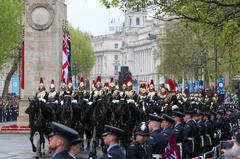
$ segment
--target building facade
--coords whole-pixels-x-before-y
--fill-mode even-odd
[[[94,80],[99,74],[102,78],[102,82],[109,81],[110,77],[118,78],[118,74],[121,66],[128,66],[131,73],[132,73],[133,79],[138,81],[138,83],[146,82],[148,83],[152,79],[154,80],[156,85],[164,82],[164,76],[157,74],[157,66],[161,63],[163,52],[158,52],[159,58],[155,58],[156,46],[158,41],[160,41],[162,36],[165,36],[164,26],[164,22],[152,19],[151,20],[147,19],[147,11],[138,9],[134,10],[130,10],[125,12],[125,21],[123,25],[123,31],[100,36],[96,36],[92,38],[92,44],[94,51],[96,55],[96,62],[91,72],[90,80]],[[149,38],[149,35],[156,35],[155,38]]]

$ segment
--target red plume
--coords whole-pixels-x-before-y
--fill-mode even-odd
[[[176,87],[176,86],[173,80],[172,79],[168,79],[168,83],[170,87],[170,89],[175,91]]]
[[[84,78],[82,76],[80,79],[80,83],[83,82],[84,82]]]
[[[113,77],[110,78],[110,83],[113,83],[114,79],[113,81]]]
[[[99,76],[97,76],[96,83],[99,82],[101,83],[101,77]]]
[[[154,85],[154,83],[153,78],[150,83],[150,85]]]
[[[51,83],[52,84],[54,84],[54,80],[52,78]]]

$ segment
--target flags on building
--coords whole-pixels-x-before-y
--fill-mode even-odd
[[[21,64],[21,89],[24,89],[24,49],[25,51],[24,44],[24,33],[23,35],[23,40],[21,48],[21,57],[22,57],[21,62],[22,66]]]
[[[176,143],[176,139],[175,135],[171,135],[170,139],[165,149],[164,155],[164,159],[178,159],[182,158],[180,156],[180,152],[179,148],[178,148]]]
[[[63,50],[62,54],[63,52],[62,59],[62,82],[63,80],[68,81],[71,77],[71,46],[70,37],[69,33],[65,32],[63,36]]]

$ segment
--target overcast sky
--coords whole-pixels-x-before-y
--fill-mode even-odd
[[[112,19],[113,20],[123,22],[124,18],[123,13],[120,9],[114,8],[116,9],[106,9],[99,1],[101,0],[65,0],[65,1],[67,5],[68,19],[69,23],[83,31],[89,32],[93,35],[100,35],[108,33],[108,27]]]

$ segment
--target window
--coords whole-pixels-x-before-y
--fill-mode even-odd
[[[114,74],[117,75],[118,73],[118,66],[114,66]]]
[[[136,25],[140,25],[140,19],[138,18],[136,18]]]
[[[118,43],[115,43],[114,46],[114,48],[118,48]]]
[[[129,18],[129,25],[131,25],[132,21],[130,15]]]
[[[114,55],[114,60],[118,60],[118,55]]]

